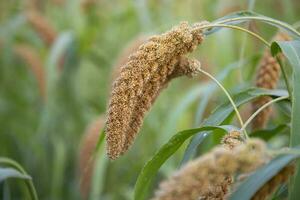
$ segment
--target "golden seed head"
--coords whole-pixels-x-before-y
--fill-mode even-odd
[[[108,155],[112,159],[116,158],[126,151],[134,139],[142,123],[144,115],[151,107],[159,93],[173,77],[181,75],[192,75],[196,73],[200,66],[197,61],[183,58],[184,55],[194,50],[203,40],[202,30],[199,28],[200,24],[190,26],[185,21],[178,26],[174,27],[172,30],[161,35],[155,36],[147,40],[144,44],[140,46],[138,50],[130,56],[128,62],[121,67],[121,71],[119,76],[114,82],[107,114],[106,132],[107,148]],[[187,64],[188,69],[184,69]]]
[[[175,64],[175,68],[173,72],[165,78],[165,80],[161,79],[161,75],[153,76],[153,79],[149,81],[149,83],[145,86],[143,91],[143,95],[137,99],[136,105],[130,120],[129,128],[127,132],[127,136],[122,153],[126,151],[130,146],[134,140],[137,133],[142,125],[144,117],[146,113],[151,107],[158,96],[162,89],[166,88],[169,82],[174,78],[185,75],[190,77],[195,75],[199,73],[200,65],[200,61],[190,59],[185,57],[181,57],[177,63]]]
[[[270,49],[266,49],[264,54],[259,64],[256,77],[256,87],[268,89],[275,89],[279,80],[280,76],[280,70],[281,72],[280,66],[276,59],[272,56],[269,50]],[[266,125],[269,119],[272,112],[272,107],[268,107],[265,109],[255,117],[252,123],[252,129],[257,129],[264,128]],[[253,112],[254,112],[263,105],[271,100],[271,98],[266,96],[265,97],[261,97],[256,100],[252,103]],[[274,38],[273,40],[277,40],[282,41],[290,40],[290,37],[285,33],[278,33]],[[283,58],[283,56],[280,57]]]
[[[116,61],[112,70],[112,76],[111,80],[114,81],[117,79],[120,74],[121,70],[121,67],[125,65],[129,60],[130,55],[137,51],[141,45],[147,41],[147,37],[143,35],[142,35],[140,36],[139,36],[130,42],[121,52]]]
[[[79,155],[79,167],[80,187],[80,191],[83,199],[88,199],[92,177],[94,166],[94,161],[93,154],[95,150],[102,128],[103,130],[104,120],[104,116],[100,116],[88,126],[81,140],[80,150]]]
[[[251,139],[246,143],[242,143],[231,150],[222,146],[215,147],[212,151],[189,163],[177,172],[170,178],[160,184],[160,189],[155,193],[155,197],[151,200],[185,200],[208,199],[225,199],[229,189],[233,182],[232,178],[239,173],[247,173],[254,170],[263,164],[268,161],[269,157],[266,151],[265,143],[263,141],[255,139]]]

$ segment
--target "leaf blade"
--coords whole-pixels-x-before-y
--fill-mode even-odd
[[[268,95],[276,97],[287,95],[287,92],[284,90],[268,90],[257,88],[251,88],[240,92],[233,96],[233,101],[234,99],[236,106],[240,106],[258,97]],[[223,104],[216,108],[214,112],[210,115],[210,117],[206,119],[202,125],[204,126],[215,125],[220,125],[226,121],[231,115],[234,111],[234,110],[232,106],[229,101],[228,102]],[[186,162],[194,156],[196,152],[196,148],[203,140],[203,138],[199,135],[195,135],[192,139],[190,143],[187,148],[183,158],[183,162]]]
[[[299,154],[286,154],[288,155],[284,155],[278,156],[266,165],[264,166],[259,169],[244,181],[237,189],[237,190],[232,193],[229,198],[231,200],[238,200],[242,199],[246,200],[251,199],[259,189],[273,177],[282,169],[291,162],[300,156]]]
[[[292,36],[296,38],[300,38],[300,33],[296,30],[290,25],[284,22],[262,15],[252,11],[241,11],[237,12],[231,13],[227,15],[212,22],[218,24],[218,23],[232,25],[240,24],[252,20],[257,20],[271,25],[284,30]],[[204,32],[205,35],[209,35],[221,29],[220,27],[216,27]],[[238,20],[233,20],[233,19],[237,19]]]
[[[138,178],[136,182],[135,189],[134,199],[136,200],[140,200],[144,199],[147,193],[147,189],[152,179],[158,171],[159,169],[162,165],[170,156],[174,154],[177,149],[190,137],[195,134],[202,131],[209,131],[218,129],[221,130],[228,131],[234,129],[236,129],[232,126],[206,126],[199,128],[186,130],[179,132],[172,137],[163,147],[158,150],[156,154],[152,157],[152,159],[147,162],[140,173]]]
[[[5,180],[11,178],[25,179],[26,180],[31,179],[31,177],[27,175],[23,174],[15,169],[11,168],[6,168],[0,167],[0,183]]]
[[[300,145],[300,119],[297,115],[300,110],[300,76],[300,40],[295,40],[293,41],[279,42],[274,42],[271,47],[272,53],[274,55],[278,53],[278,51],[282,51],[290,63],[293,68],[293,77],[292,84],[293,82],[292,103],[291,123],[291,127],[290,146],[292,147]],[[294,183],[291,190],[290,194],[289,199],[293,200],[297,200],[300,195],[300,191],[296,189],[300,187],[300,172],[299,168],[300,164],[298,161],[298,168],[296,171],[294,179],[292,182]]]

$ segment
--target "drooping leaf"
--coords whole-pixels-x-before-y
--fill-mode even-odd
[[[252,133],[251,132],[251,137],[257,137],[261,138],[266,141],[277,135],[286,129],[290,127],[289,126],[288,124],[281,124],[273,128],[269,129],[265,129],[256,131]]]
[[[294,160],[300,157],[300,154],[296,154],[290,153],[289,155],[288,150],[286,155],[281,155],[276,157],[270,162],[266,165],[262,167],[255,172],[249,177],[231,194],[229,199],[232,200],[250,200],[257,191],[266,183],[273,177],[282,169]]]
[[[180,148],[180,147],[187,139],[195,134],[200,132],[217,130],[229,131],[236,128],[232,126],[204,126],[204,127],[193,129],[185,130],[178,133],[173,136],[166,144],[162,146],[152,158],[152,159],[147,162],[143,168],[136,182],[135,189],[134,199],[137,200],[143,200],[147,195],[147,190],[153,178],[157,173],[159,169],[166,160],[176,152],[176,150]]]
[[[285,30],[287,33],[296,38],[300,38],[300,34],[290,25],[286,23],[269,17],[256,13],[252,11],[238,11],[240,12],[235,12],[227,15],[212,22],[213,23],[218,24],[224,24],[235,25],[250,21],[251,20],[258,20],[258,21],[266,23],[281,29]],[[220,27],[215,27],[217,28],[212,28],[212,29],[205,32],[206,36],[207,35],[211,34],[221,29]]]
[[[268,90],[256,88],[251,88],[237,94],[233,96],[234,103],[238,106],[240,106],[256,98],[261,96],[268,95],[275,97],[279,97],[282,96],[287,95],[287,91],[283,90]],[[202,125],[205,126],[216,125],[220,125],[229,118],[234,111],[234,110],[230,102],[228,101],[220,106],[206,119]],[[186,162],[190,159],[194,157],[197,148],[199,144],[203,141],[204,133],[200,133],[193,137],[190,143],[187,148],[183,158],[183,162],[185,163]],[[209,132],[206,132],[205,135],[209,134]]]
[[[0,167],[0,183],[5,180],[10,178],[27,179],[31,179],[31,177],[27,175],[25,175],[15,169],[11,168],[6,168]]]
[[[293,68],[293,78],[292,83],[293,87],[292,98],[292,102],[291,123],[291,127],[290,146],[294,147],[300,145],[300,119],[298,115],[300,110],[300,40],[293,40],[295,41],[279,42],[274,42],[271,47],[272,54],[275,55],[281,50],[286,57]],[[300,188],[300,172],[299,168],[300,166],[299,162],[298,167],[295,176],[292,186],[289,199],[294,200],[299,199],[300,193],[299,186]]]

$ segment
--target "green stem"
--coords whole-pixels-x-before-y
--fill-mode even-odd
[[[246,35],[243,35],[241,47],[239,58],[239,62],[238,75],[239,81],[241,84],[243,80],[242,69],[242,61],[245,55],[246,46],[247,42],[247,38]],[[256,0],[248,0],[248,6],[247,6],[249,11],[252,11],[254,9],[255,1]],[[248,30],[250,28],[250,24],[248,21],[247,26]]]
[[[196,27],[200,29],[204,29],[208,28],[207,29],[216,27],[220,27],[229,28],[245,32],[246,33],[247,33],[256,38],[262,42],[268,47],[270,47],[270,44],[263,38],[259,35],[251,31],[241,27],[233,25],[221,24],[219,24],[219,22],[216,24],[209,24],[198,27]]]
[[[246,129],[246,128],[257,115],[263,110],[270,105],[274,103],[282,100],[287,99],[290,97],[288,96],[283,96],[272,100],[268,102],[262,106],[252,114],[244,124],[241,129],[242,131]]]
[[[11,166],[12,167],[16,169],[22,173],[22,174],[27,175],[29,174],[23,169],[21,165],[20,165],[16,162],[10,159],[1,157],[0,159],[0,163]],[[36,190],[32,181],[32,179],[28,179],[30,180],[25,180],[27,186],[32,199],[33,200],[38,200],[38,198]]]
[[[296,30],[288,25],[288,24],[281,22],[280,21],[267,18],[256,16],[245,16],[243,17],[239,17],[227,19],[222,20],[217,22],[219,25],[219,23],[221,24],[231,22],[243,20],[259,20],[261,21],[275,23],[273,24],[279,25],[287,29],[292,32],[299,37],[300,37],[300,33]]]
[[[232,105],[234,109],[238,119],[241,126],[242,128],[244,125],[244,124],[241,116],[237,108],[237,107],[229,93],[219,81],[210,74],[202,69],[200,69],[201,72],[213,80],[223,91],[226,95]],[[247,133],[246,130],[244,130],[244,134],[247,140],[249,138]]]

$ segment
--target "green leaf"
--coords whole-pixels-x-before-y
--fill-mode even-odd
[[[283,131],[288,128],[289,128],[289,125],[287,124],[281,124],[273,128],[269,129],[265,129],[256,131],[252,133],[251,132],[251,137],[258,137],[266,141],[270,140],[270,139]]]
[[[240,106],[258,97],[266,95],[277,97],[288,95],[286,91],[284,90],[268,90],[257,88],[251,88],[237,94],[233,96],[233,101],[234,99],[236,106]],[[220,106],[206,119],[202,125],[205,126],[216,125],[220,125],[230,117],[234,110],[230,102],[229,101]],[[185,153],[183,158],[183,162],[186,162],[194,156],[196,152],[196,150],[198,146],[203,140],[203,134],[198,134],[192,138],[192,140],[188,146]],[[205,135],[209,134],[209,132],[206,132]]]
[[[195,134],[200,132],[217,130],[229,131],[236,128],[232,126],[206,126],[199,128],[186,130],[179,132],[175,135],[164,145],[158,151],[152,158],[152,159],[147,162],[143,168],[136,182],[135,189],[134,199],[137,200],[142,200],[146,197],[147,193],[147,190],[154,176],[155,176],[162,165],[170,156],[174,154],[179,147],[189,138]]]
[[[266,165],[262,167],[259,169],[249,177],[231,194],[229,199],[232,200],[250,200],[257,191],[266,183],[273,177],[282,169],[295,159],[299,158],[300,154],[296,154],[290,153],[289,155],[287,150],[287,154],[278,156]]]
[[[279,42],[274,42],[271,47],[272,54],[275,55],[281,50],[290,63],[293,68],[293,79],[292,81],[293,85],[292,100],[291,127],[290,146],[294,147],[300,145],[300,117],[298,116],[300,109],[300,40],[293,40],[295,41]],[[291,191],[289,199],[294,200],[299,199],[300,193],[299,186],[300,188],[300,173],[299,166],[300,168],[300,163],[298,163],[298,168],[295,174],[294,182],[293,187]]]
[[[251,20],[257,20],[271,25],[284,30],[288,32],[287,33],[296,38],[300,38],[300,33],[296,30],[290,25],[286,23],[269,17],[250,11],[240,11],[238,12],[232,13],[216,20],[211,23],[228,24],[233,25],[242,23],[247,22]],[[211,34],[221,29],[220,27],[215,27],[217,28],[212,28],[212,29],[205,32],[206,36],[207,35]]]
[[[31,179],[31,177],[27,175],[25,175],[15,169],[11,168],[4,168],[0,167],[0,183],[5,180],[10,178],[27,179]]]
[[[64,32],[66,33],[61,34],[55,42],[50,51],[46,66],[47,82],[47,92],[51,93],[52,91],[50,90],[55,90],[54,84],[56,83],[59,77],[59,69],[60,62],[67,50],[71,46],[74,39],[74,36],[70,33]]]

